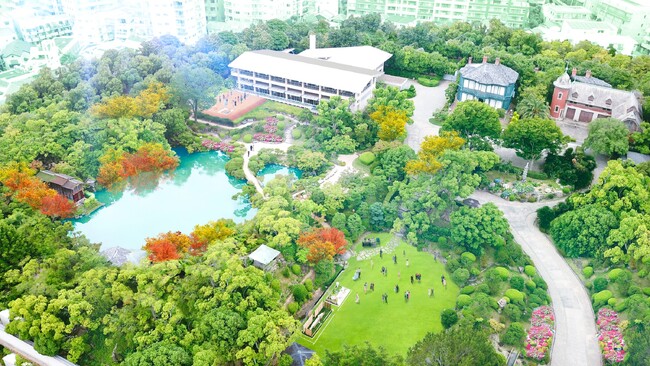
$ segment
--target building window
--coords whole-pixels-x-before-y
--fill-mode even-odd
[[[558,113],[556,112],[559,112],[559,106],[555,106],[554,111],[554,112]]]
[[[558,96],[557,99],[562,99],[563,95],[564,94],[560,92],[559,94],[558,92]]]

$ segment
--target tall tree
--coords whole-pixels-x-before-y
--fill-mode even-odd
[[[458,150],[465,142],[464,138],[460,138],[456,132],[452,131],[453,132],[442,132],[440,136],[427,136],[421,145],[421,149],[418,153],[418,160],[413,160],[408,162],[405,169],[409,174],[414,175],[421,173],[425,173],[432,174],[439,170],[442,166],[438,159],[446,150]]]
[[[193,67],[185,66],[176,71],[172,79],[172,88],[173,92],[180,101],[190,106],[195,122],[197,119],[197,113],[202,109],[208,108],[215,104],[215,98],[218,92],[223,86],[223,79],[211,70],[205,67]]]
[[[520,117],[525,119],[530,118],[534,118],[547,119],[550,117],[549,106],[544,99],[539,96],[534,94],[529,94],[531,95],[526,95],[521,99],[517,105],[517,112],[520,116]]]
[[[466,325],[464,326],[457,326],[437,334],[429,333],[420,341],[411,348],[408,353],[406,363],[415,366],[427,366],[431,365],[446,366],[472,366],[476,365],[491,366],[503,366],[505,362],[504,358],[498,354],[492,345],[485,331],[473,329]]]
[[[464,101],[457,104],[456,108],[447,118],[441,129],[443,131],[457,131],[461,137],[466,138],[474,136],[485,137],[493,139],[497,139],[501,133],[501,126],[499,120],[499,116],[496,110],[487,104],[477,101]]]
[[[465,247],[466,250],[475,254],[480,255],[483,253],[486,247],[499,247],[504,245],[509,234],[509,225],[502,212],[492,203],[488,203],[478,208],[470,208],[464,207],[459,210],[452,213],[450,217],[451,235],[451,239],[456,243]]]
[[[379,106],[376,111],[370,114],[370,116],[379,126],[379,130],[377,136],[382,140],[387,141],[391,141],[405,137],[406,131],[406,125],[408,118],[406,112],[402,110],[397,110],[393,107]]]
[[[588,136],[584,144],[585,148],[590,148],[596,152],[612,156],[619,156],[625,154],[629,148],[629,137],[630,132],[623,122],[614,118],[601,118],[590,123]]]
[[[567,140],[560,129],[553,120],[536,118],[520,119],[513,119],[504,132],[503,136],[504,146],[515,149],[518,156],[531,161],[531,164],[540,157],[544,151],[555,154],[564,146]]]

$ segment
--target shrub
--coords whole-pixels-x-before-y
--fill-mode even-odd
[[[507,345],[518,346],[522,345],[526,336],[526,333],[523,327],[520,323],[512,323],[508,328],[505,333],[500,339],[503,344]]]
[[[461,266],[460,262],[456,259],[455,258],[447,261],[446,266],[447,271],[451,273],[452,273],[459,268],[461,268]]]
[[[280,358],[278,364],[278,366],[291,366],[293,362],[293,358],[289,355],[287,354],[283,354]]]
[[[300,139],[302,136],[302,131],[300,129],[296,128],[294,128],[291,132],[293,139]]]
[[[359,157],[359,161],[363,164],[367,166],[371,164],[375,161],[375,154],[371,152],[363,152]]]
[[[482,284],[481,284],[476,287],[476,291],[479,292],[483,293],[488,294],[490,293],[490,289],[488,285],[484,283]]]
[[[534,179],[540,180],[544,180],[548,179],[548,177],[545,173],[534,171],[529,171],[527,174],[528,177]]]
[[[465,294],[462,294],[457,297],[457,301],[456,302],[457,308],[463,308],[470,304],[472,301],[471,297],[470,296]]]
[[[614,268],[616,269],[612,269],[607,275],[607,276],[610,281],[614,281],[621,275],[624,270],[619,268]]]
[[[469,295],[473,293],[475,291],[475,287],[471,285],[470,285],[463,287],[460,292],[462,293],[460,294],[465,294]]]
[[[411,85],[408,89],[405,90],[407,94],[407,98],[414,98],[416,95],[416,90],[414,86],[415,85]]]
[[[308,292],[312,292],[314,288],[313,287],[313,283],[311,279],[307,279],[304,283],[305,287],[306,288]]]
[[[507,291],[506,289],[504,296],[508,297],[511,301],[516,303],[523,302],[523,301],[525,297],[524,293],[521,292],[515,289],[508,289]]]
[[[505,109],[501,108],[499,108],[498,107],[497,112],[499,116],[499,118],[504,118],[506,113]]]
[[[290,275],[290,269],[288,267],[284,267],[286,268],[283,268],[282,273],[283,277],[288,278]]]
[[[287,309],[289,313],[293,315],[294,314],[298,311],[300,306],[299,305],[297,302],[292,302],[288,304]]]
[[[435,87],[439,85],[439,80],[434,78],[422,76],[422,77],[417,78],[418,83],[426,87]]]
[[[476,257],[473,253],[469,252],[463,252],[461,255],[461,262],[465,265],[470,265],[476,261]]]
[[[456,311],[453,309],[444,309],[441,313],[441,322],[444,328],[448,329],[458,322],[458,315]]]
[[[243,141],[243,142],[247,143],[251,143],[253,139],[253,138],[251,134],[245,134],[242,139]]]
[[[544,206],[537,210],[537,215],[538,225],[541,231],[547,233],[550,228],[551,222],[555,219],[556,215],[555,211],[551,208],[547,206]]]
[[[537,287],[543,290],[547,290],[548,287],[546,283],[541,276],[537,275],[532,278],[532,279],[535,283]]]
[[[497,273],[498,273],[502,280],[508,280],[508,279],[510,276],[510,272],[507,268],[498,266],[494,268]]]
[[[279,131],[284,130],[285,126],[286,128],[286,123],[283,121],[281,121],[277,123],[277,128]]]
[[[299,303],[302,303],[308,298],[309,294],[304,284],[298,284],[300,285],[295,285],[292,290],[293,296],[294,296],[294,300]]]
[[[601,291],[606,289],[609,283],[607,279],[603,277],[597,277],[593,282],[593,291],[596,292],[601,292]]]
[[[622,312],[626,310],[628,306],[627,301],[623,301],[616,303],[613,307],[613,309],[617,312]],[[608,302],[609,304],[609,301]]]
[[[594,272],[593,267],[589,266],[585,267],[584,267],[582,271],[583,274],[586,279],[591,278]]]
[[[277,279],[273,279],[270,284],[271,288],[275,291],[278,291],[278,293],[281,289],[281,284],[279,280]]]
[[[628,289],[626,294],[627,296],[631,296],[637,294],[641,294],[643,293],[641,288],[637,286],[633,285],[630,285]]]
[[[536,270],[534,266],[530,265],[526,265],[524,269],[524,273],[530,277],[532,277],[536,275]]]
[[[239,140],[240,136],[239,134],[233,134],[231,137],[233,141],[235,141]]]
[[[470,276],[469,271],[466,269],[462,268],[458,268],[453,272],[451,276],[453,281],[460,286],[464,286],[469,278]]]
[[[646,269],[642,269],[637,273],[640,278],[644,278],[648,275],[648,271]]]
[[[507,304],[504,308],[502,313],[512,321],[515,322],[520,320],[522,316],[522,310],[517,305],[513,304]]]
[[[650,287],[644,287],[642,291],[643,291],[643,292],[646,296],[650,296]]]
[[[299,275],[301,274],[301,270],[300,265],[296,264],[295,264],[291,266],[291,270],[295,275]]]
[[[595,307],[599,307],[607,303],[608,300],[613,297],[613,295],[611,291],[607,290],[603,290],[593,295],[592,296],[593,303]]]
[[[614,297],[610,298],[607,302],[607,305],[611,307],[613,307],[617,304],[618,300],[615,298]]]
[[[510,286],[515,289],[521,291],[523,291],[525,281],[523,277],[519,276],[513,276],[510,280]]]
[[[531,291],[535,290],[536,286],[537,287],[534,281],[530,280],[526,281],[525,285],[528,290]]]
[[[470,268],[470,272],[471,276],[477,277],[476,276],[480,275],[481,272],[479,268],[475,267],[471,267],[473,268]]]

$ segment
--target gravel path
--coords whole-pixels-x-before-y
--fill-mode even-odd
[[[430,123],[429,119],[434,112],[444,107],[446,101],[445,96],[445,91],[449,85],[449,81],[443,81],[436,87],[425,87],[416,82],[410,81],[408,85],[414,85],[416,89],[416,97],[413,98],[415,109],[412,118],[414,123],[406,126],[407,132],[407,136],[405,143],[417,152],[420,148],[420,145],[426,136],[433,135],[437,135],[440,127]]]
[[[558,366],[598,366],[602,364],[593,312],[590,299],[586,290],[579,279],[564,259],[557,251],[550,239],[535,227],[536,210],[542,206],[555,204],[561,200],[536,203],[530,203],[510,202],[483,191],[476,191],[471,197],[482,203],[492,202],[502,211],[509,222],[515,239],[532,260],[538,271],[547,283],[555,315],[555,334],[551,357],[551,365]]]

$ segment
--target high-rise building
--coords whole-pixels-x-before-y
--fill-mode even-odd
[[[411,24],[415,22],[428,21],[439,23],[449,23],[457,21],[462,21],[488,23],[493,18],[499,19],[505,24],[512,27],[523,27],[527,21],[530,6],[528,0],[347,0],[347,15],[359,16],[378,12],[385,19],[393,21],[399,24]]]
[[[619,34],[632,37],[636,39],[641,39],[647,35],[647,31],[650,26],[650,3],[646,0],[599,0],[593,3],[592,10],[597,19],[611,24],[617,27]]]
[[[190,43],[194,43],[206,34],[206,21],[205,0],[148,0],[147,7],[147,12],[149,17],[151,34],[157,36],[168,34],[175,36],[183,42]]]
[[[294,16],[301,16],[306,14],[315,8],[315,4],[314,0],[223,0],[224,12],[224,20],[232,28],[243,28],[259,21],[265,21],[273,19],[280,19],[284,20]],[[205,1],[210,2],[210,0]]]

